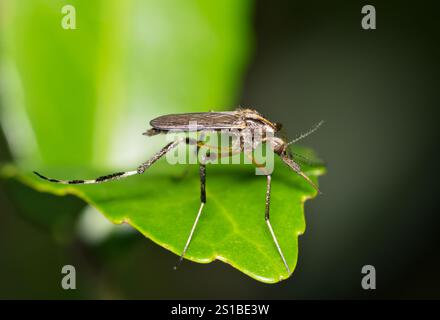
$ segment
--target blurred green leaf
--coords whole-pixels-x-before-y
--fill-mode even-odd
[[[251,42],[250,15],[252,2],[228,0],[221,1],[101,0],[92,1],[80,0],[24,0],[0,2],[0,86],[2,101],[1,122],[16,160],[23,164],[40,164],[98,167],[123,165],[128,161],[142,160],[152,145],[143,146],[145,140],[140,134],[147,126],[149,120],[158,115],[182,111],[207,111],[214,108],[224,109],[233,105],[249,52]],[[68,3],[76,8],[76,30],[66,30],[61,27],[62,9]]]
[[[196,262],[207,263],[217,259],[228,263],[257,280],[270,283],[277,282],[289,276],[278,253],[264,220],[266,181],[265,176],[256,176],[254,167],[250,165],[207,165],[207,202],[190,246],[185,257]],[[187,176],[182,176],[182,166],[171,166],[161,161],[143,175],[99,185],[57,185],[43,181],[32,175],[21,174],[12,167],[3,173],[17,177],[23,182],[43,192],[49,192],[59,195],[74,194],[95,207],[114,223],[128,223],[158,244],[180,256],[190,231],[200,204],[198,172],[194,166],[190,166],[192,170]],[[301,178],[280,161],[276,161],[276,166],[272,181],[271,222],[291,270],[295,268],[298,252],[297,237],[305,231],[303,208],[304,201],[315,196],[317,192]],[[316,182],[317,176],[325,172],[323,167],[304,167],[305,172]],[[79,178],[85,177],[74,172],[64,172],[62,177]],[[52,175],[60,172],[51,170]]]
[[[69,243],[74,237],[74,233],[76,225],[76,220],[80,211],[85,206],[84,202],[74,196],[62,197],[58,201],[54,201],[53,196],[49,194],[38,192],[33,188],[31,188],[13,179],[10,179],[0,182],[5,188],[9,200],[13,203],[17,213],[33,225],[38,227],[50,233],[57,242],[65,244]]]

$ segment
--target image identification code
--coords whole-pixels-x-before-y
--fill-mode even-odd
[[[179,304],[171,308],[171,315],[195,315],[201,318],[206,314],[225,315],[267,315],[269,312],[269,305],[245,304],[225,304],[221,305],[217,303],[214,308],[211,306],[187,306]]]

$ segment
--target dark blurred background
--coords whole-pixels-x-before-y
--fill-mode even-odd
[[[253,11],[254,49],[246,73],[242,91],[236,104],[255,108],[272,120],[282,122],[292,137],[323,118],[326,122],[323,128],[303,142],[315,149],[328,164],[328,173],[319,180],[324,194],[306,204],[307,232],[299,238],[300,253],[296,269],[291,279],[270,285],[257,282],[225,264],[217,262],[206,265],[187,262],[176,272],[171,269],[177,257],[136,233],[118,234],[95,246],[84,245],[81,240],[64,241],[83,202],[72,197],[57,197],[39,193],[10,180],[0,183],[0,298],[217,298],[236,299],[359,298],[364,299],[401,298],[440,298],[439,214],[436,195],[438,134],[439,42],[438,9],[434,1],[394,1],[256,1]],[[70,208],[56,227],[29,218],[37,203],[58,211]],[[77,265],[77,290],[65,291],[60,288],[60,267],[65,264]],[[361,29],[361,9],[364,4],[373,4],[377,12],[377,30]],[[361,286],[361,267],[373,264],[377,273],[377,290],[364,291]],[[3,135],[0,140],[1,162],[11,158]]]

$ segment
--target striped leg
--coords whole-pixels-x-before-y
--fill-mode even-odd
[[[182,253],[175,267],[174,266],[175,271],[179,265],[180,265],[189,246],[193,236],[195,229],[197,225],[202,212],[204,206],[206,202],[206,165],[204,164],[200,164],[199,170],[201,187],[201,203],[196,218],[194,222]]]
[[[144,163],[139,166],[137,170],[122,172],[115,173],[99,177],[95,179],[91,180],[62,180],[50,178],[44,176],[34,171],[34,174],[45,180],[55,183],[62,184],[93,184],[102,183],[114,180],[116,180],[143,173],[152,165],[163,156],[168,152],[179,145],[185,139],[180,139],[169,143],[157,153],[150,159]]]
[[[290,269],[286,261],[282,251],[280,247],[270,222],[270,214],[269,216],[270,210],[270,203],[271,183],[271,175],[267,175],[267,185],[265,209],[265,220],[270,232],[277,249],[285,266],[288,273],[289,275],[290,273]]]
[[[203,208],[206,202],[206,161],[229,156],[233,155],[236,151],[229,150],[228,152],[224,153],[220,153],[210,152],[209,156],[202,158],[199,169],[200,181],[200,189],[201,193],[200,198],[201,202],[196,218],[194,222],[187,240],[182,253],[174,269],[176,270],[181,263],[190,244],[196,227],[200,218]],[[197,145],[197,152],[204,143],[200,144],[196,141],[191,139],[187,139],[186,142],[188,144]],[[237,152],[239,153],[242,151],[240,150]]]

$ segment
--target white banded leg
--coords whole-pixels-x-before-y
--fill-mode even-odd
[[[194,222],[187,240],[183,250],[175,267],[174,266],[175,271],[177,268],[181,263],[188,248],[190,244],[195,230],[201,215],[204,206],[206,202],[206,165],[204,164],[200,164],[199,171],[201,187],[201,202],[196,218]]]
[[[286,261],[283,253],[276,237],[270,222],[270,203],[271,183],[271,175],[267,175],[267,185],[265,209],[265,220],[270,232],[277,249],[283,262],[288,273],[289,275],[290,273],[290,269]]]
[[[230,151],[226,153],[220,153],[210,152],[209,157],[205,157],[201,159],[201,163],[199,167],[200,183],[201,193],[201,203],[197,215],[190,232],[183,250],[175,267],[173,268],[176,270],[183,260],[183,259],[190,244],[202,212],[204,206],[206,202],[206,164],[205,166],[206,161],[228,156],[231,156],[238,151],[232,152]],[[197,145],[197,152],[203,144],[199,144],[196,140],[187,138],[185,143],[190,144]],[[239,149],[238,153],[242,151]]]
[[[92,180],[62,180],[50,178],[44,176],[39,173],[33,172],[39,177],[50,182],[61,184],[67,184],[71,185],[76,184],[93,184],[102,183],[114,180],[122,179],[130,176],[144,173],[147,169],[164,155],[171,150],[177,146],[182,142],[186,140],[183,139],[179,139],[169,143],[151,158],[147,161],[139,166],[136,170],[124,172],[120,172],[102,176]]]

